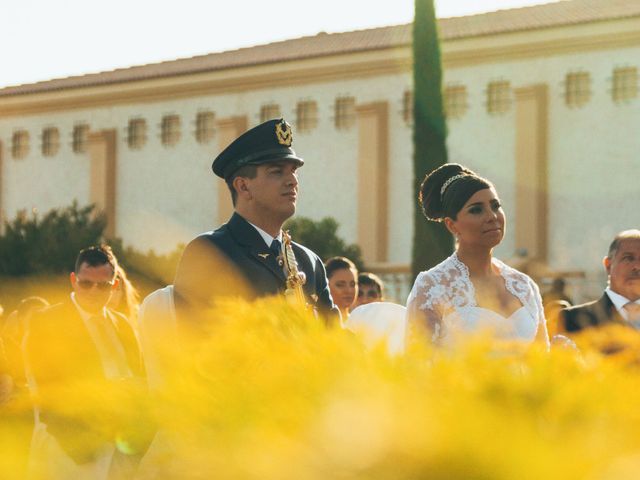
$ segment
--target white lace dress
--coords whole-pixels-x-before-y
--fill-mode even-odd
[[[520,340],[531,343],[537,336],[549,343],[541,297],[537,286],[530,277],[493,258],[492,263],[504,279],[507,291],[519,300],[522,306],[507,318],[496,312],[477,305],[474,286],[470,279],[468,267],[454,254],[433,268],[418,275],[408,298],[407,305],[408,335],[416,335],[420,332],[428,332],[434,343],[446,345],[454,343],[455,338],[462,334],[490,330],[496,338],[504,340]]]

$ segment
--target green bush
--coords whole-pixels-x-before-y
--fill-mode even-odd
[[[157,255],[152,249],[145,254],[130,247],[124,247],[121,239],[106,239],[104,233],[107,223],[105,215],[97,210],[94,205],[81,207],[75,201],[70,207],[54,209],[41,216],[34,212],[29,216],[25,211],[20,212],[13,221],[5,223],[5,232],[0,238],[0,275],[16,276],[66,273],[73,270],[76,257],[81,249],[102,243],[107,243],[112,247],[116,256],[127,272],[133,272],[155,283],[165,285],[173,282],[173,277],[184,246],[180,245],[172,252],[166,255]]]
[[[288,221],[284,226],[284,230],[289,230],[293,240],[307,247],[315,252],[324,261],[334,256],[344,256],[354,262],[360,271],[364,270],[364,264],[360,247],[354,244],[347,245],[345,241],[337,235],[338,223],[333,217],[326,217],[318,221],[314,221],[305,217],[297,217]]]
[[[94,206],[79,207],[75,201],[70,207],[51,210],[41,217],[35,211],[29,216],[24,210],[11,222],[6,222],[4,234],[0,238],[0,274],[16,276],[40,273],[57,273],[72,271],[78,251],[86,246],[101,243],[106,225],[106,218],[104,214],[96,212]]]
[[[145,253],[139,251],[131,247],[123,247],[121,239],[116,239],[109,242],[113,249],[116,256],[127,272],[134,272],[144,277],[148,280],[161,286],[172,284],[174,279],[175,273],[185,245],[180,244],[171,252],[165,255],[157,255],[154,250],[150,250]]]
[[[70,207],[52,210],[41,216],[34,212],[30,215],[23,211],[12,221],[5,223],[5,232],[0,238],[0,275],[13,276],[65,273],[72,271],[78,251],[89,246],[106,243],[112,247],[116,256],[127,272],[134,272],[155,283],[164,285],[172,283],[184,246],[179,244],[175,250],[165,255],[158,255],[153,250],[143,253],[131,247],[125,247],[120,238],[106,239],[104,233],[107,223],[105,215],[97,210],[94,205],[80,207],[75,201]],[[293,239],[311,249],[324,260],[334,256],[344,256],[353,261],[360,270],[364,269],[364,264],[359,246],[347,243],[337,235],[338,222],[330,216],[316,222],[303,216],[288,221],[283,228],[290,231]]]

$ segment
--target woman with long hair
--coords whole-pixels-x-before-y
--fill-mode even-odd
[[[350,309],[354,306],[358,292],[358,273],[357,268],[353,262],[345,257],[338,256],[328,259],[325,263],[326,273],[331,295],[334,302],[340,311],[343,324],[349,316]]]
[[[124,315],[129,320],[130,324],[137,328],[137,319],[140,302],[140,297],[138,292],[129,279],[123,267],[118,263],[116,270],[116,277],[118,284],[109,301],[108,306],[111,309]]]

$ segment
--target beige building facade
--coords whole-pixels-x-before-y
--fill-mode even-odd
[[[302,171],[298,214],[316,219],[332,215],[340,224],[340,233],[347,241],[361,244],[367,263],[380,269],[400,270],[410,262],[413,210],[416,204],[412,167],[412,74],[411,25],[403,25],[339,34],[325,34],[234,51],[4,89],[0,90],[0,212],[5,221],[25,209],[47,210],[68,205],[95,203],[109,214],[109,231],[136,248],[167,252],[201,232],[214,228],[229,217],[230,203],[225,185],[210,173],[211,160],[237,135],[267,118],[283,115],[294,127],[294,149],[307,160]],[[640,103],[638,84],[640,61],[640,0],[575,0],[473,16],[440,20],[444,74],[443,89],[448,118],[450,160],[467,165],[494,181],[504,203],[509,223],[507,237],[495,254],[506,259],[525,253],[559,271],[581,271],[601,282],[600,260],[616,231],[640,226],[637,183],[640,176]]]

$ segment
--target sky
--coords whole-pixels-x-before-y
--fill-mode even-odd
[[[412,22],[414,0],[172,0],[0,0],[2,26],[0,30],[0,87],[83,74],[216,52],[315,34],[321,31],[330,33]],[[458,16],[543,3],[551,0],[436,0],[437,17]]]

